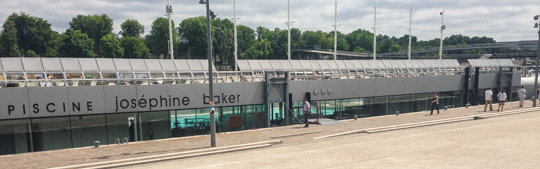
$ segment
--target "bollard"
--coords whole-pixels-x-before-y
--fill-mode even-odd
[[[358,116],[359,115],[354,115],[354,120],[357,120]]]
[[[118,145],[120,144],[120,141],[118,137],[115,141],[115,144]]]
[[[396,112],[396,116],[399,116],[399,113],[401,112],[397,111]]]
[[[448,108],[448,106],[444,106],[444,107],[445,112]]]
[[[99,148],[100,144],[100,141],[95,141],[95,148]]]
[[[127,144],[128,142],[128,138],[126,136],[123,140],[123,143],[121,144]]]

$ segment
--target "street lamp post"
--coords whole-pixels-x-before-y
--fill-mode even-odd
[[[334,35],[335,33],[334,40],[334,60],[337,60],[337,33],[338,35],[337,30],[337,26],[338,28],[337,21],[337,1],[335,1],[335,28]]]
[[[236,9],[236,0],[234,0],[234,56],[235,58],[234,63],[235,61],[234,66],[234,70],[236,73],[237,69],[237,61],[238,57],[237,52],[238,52],[237,47],[237,26]]]
[[[290,35],[291,37],[290,28],[290,0],[288,0],[288,20],[287,24],[288,28],[288,51],[287,56],[288,54],[288,60],[291,60],[291,40]]]
[[[168,45],[170,46],[169,49],[170,50],[169,53],[171,57],[171,60],[174,60],[174,56],[173,43],[172,26],[171,21],[172,10],[172,6],[170,4],[170,0],[168,0],[168,5],[166,7],[166,12],[168,17],[169,27],[169,37],[170,37]]]
[[[410,10],[410,22],[409,26],[410,24],[409,29],[409,38],[408,53],[408,60],[412,59],[411,58],[411,42],[412,26],[412,7]]]
[[[538,86],[538,81],[539,67],[540,49],[540,24],[536,22],[534,28],[539,28],[538,35],[539,35],[538,44],[537,54],[536,61],[536,70],[535,81],[534,90],[537,90]],[[533,107],[536,107],[536,101],[538,98],[534,99],[533,100]],[[540,16],[540,15],[533,16],[534,20],[538,20]],[[538,97],[537,95],[536,97]]]
[[[442,54],[443,50],[442,52],[443,42],[443,32],[445,29],[445,25],[443,23],[444,15],[444,11],[443,11],[439,14],[442,16],[441,19],[441,26],[440,30],[441,34],[440,44],[439,57],[440,55],[439,59],[442,59]]]
[[[374,28],[373,26],[374,32],[374,43],[373,47],[374,45],[373,50],[373,59],[376,60],[376,41],[377,37],[376,32],[377,27],[376,24],[376,6],[375,4],[374,11]]]
[[[213,95],[213,73],[212,69],[213,67],[212,56],[212,52],[211,31],[211,19],[215,18],[218,15],[211,11],[210,12],[209,4],[209,0],[200,0],[199,4],[206,4],[207,26],[207,33],[208,57],[208,61],[209,83],[209,90],[210,112],[210,125],[211,143],[211,147],[216,147],[216,134],[215,117],[213,109],[214,98]]]

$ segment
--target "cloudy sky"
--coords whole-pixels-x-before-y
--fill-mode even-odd
[[[498,41],[534,40],[538,38],[537,30],[533,28],[535,22],[532,17],[540,13],[540,1],[536,0],[338,0],[337,23],[342,24],[337,30],[346,33],[359,29],[365,29],[372,30],[374,18],[374,6],[377,5],[377,33],[400,37],[408,33],[410,8],[412,8],[412,18],[413,36],[417,36],[421,40],[427,40],[440,37],[439,29],[441,24],[441,17],[439,13],[444,10],[444,23],[447,29],[444,33],[445,38],[455,33],[470,36],[485,36],[492,37]],[[79,14],[87,15],[98,14],[106,14],[114,20],[114,32],[118,33],[121,23],[128,19],[136,19],[145,26],[145,33],[149,32],[153,20],[159,17],[164,17],[167,0],[0,0],[0,24],[4,23],[6,18],[14,12],[19,12],[23,11],[31,15],[43,18],[52,24],[53,31],[63,32],[67,29],[72,18]],[[287,15],[287,0],[236,0],[236,8],[237,18],[241,18],[237,23],[249,26],[254,29],[258,26],[263,26],[272,30],[277,27],[281,29],[286,29]],[[335,7],[335,0],[290,0],[291,20],[295,22],[292,27],[302,30],[320,30],[328,32],[333,30]],[[182,19],[205,15],[205,5],[198,4],[199,0],[171,0],[174,14],[172,18],[178,26]],[[233,18],[233,0],[211,0],[211,9],[219,14],[220,18]]]

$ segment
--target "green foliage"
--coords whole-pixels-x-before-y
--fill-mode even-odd
[[[104,36],[100,39],[101,49],[101,56],[107,58],[122,58],[122,57],[124,53],[124,49],[120,46],[120,42],[111,34],[107,34],[109,35]]]
[[[7,18],[3,26],[6,33],[14,29],[16,33],[16,45],[22,52],[30,50],[34,51],[39,55],[44,55],[48,48],[51,48],[51,44],[49,42],[53,40],[54,34],[58,34],[52,30],[49,23],[41,18],[35,17],[25,13],[21,12],[22,13],[14,13]],[[7,49],[9,50],[13,50],[13,46]]]
[[[87,36],[87,35],[83,33],[79,30],[70,30],[68,29],[64,34],[63,43],[61,48],[63,52],[63,56],[66,57],[71,57],[90,58],[98,56],[94,53],[93,49],[94,45],[94,41]]]
[[[49,48],[45,54],[44,57],[57,57],[61,56],[59,54],[55,49]]]
[[[247,26],[243,25],[238,25],[237,28],[238,34],[237,32],[238,46],[238,57],[241,58],[242,53],[243,53],[248,50],[251,46],[253,46],[256,40],[255,30],[254,30]]]
[[[160,54],[167,54],[169,49],[169,45],[168,42],[170,38],[169,37],[169,26],[168,19],[164,18],[157,18],[157,19],[153,21],[152,28],[149,35],[146,38],[146,44],[149,49],[150,49],[151,53]],[[177,39],[178,35],[179,34],[175,32],[177,31],[173,31],[173,40]],[[174,30],[174,21],[171,21],[172,27]]]
[[[28,50],[25,55],[25,57],[38,57],[38,56],[34,51],[30,50]]]
[[[179,32],[184,38],[188,40],[187,47],[188,51],[192,58],[206,58],[207,54],[207,30],[206,17],[201,16],[193,18],[187,18],[180,23],[181,30],[180,28]]]
[[[74,18],[72,20],[69,24],[70,26],[69,30],[79,30],[93,40],[94,43],[93,52],[100,55],[101,53],[101,42],[100,40],[102,37],[112,33],[113,27],[113,19],[109,18],[105,13],[101,15],[89,15],[85,16],[83,15],[78,15]],[[103,57],[102,55],[98,57]]]
[[[16,30],[15,25],[12,21],[8,20],[4,24],[4,29],[1,35],[0,36],[0,56],[5,57],[18,57],[19,55],[17,41],[18,41],[17,36],[17,28]]]
[[[121,34],[124,38],[127,37],[140,37],[143,33],[144,35],[144,26],[134,19],[129,19],[127,20],[121,24],[121,31],[118,33]]]
[[[124,49],[124,53],[123,57],[126,58],[135,58],[148,59],[150,58],[150,54],[149,50],[143,42],[142,40],[136,37],[127,37],[120,40],[120,47]]]

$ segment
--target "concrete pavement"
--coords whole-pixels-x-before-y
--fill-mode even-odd
[[[179,160],[129,167],[131,169],[186,168],[319,168],[469,168],[487,168],[491,169],[498,168],[538,168],[540,164],[540,134],[538,130],[540,122],[540,112],[534,112],[472,121],[468,121],[403,130],[397,130],[374,134],[352,135],[311,143],[304,143],[292,145],[286,145],[276,148],[270,148],[199,157],[190,159]]]
[[[12,155],[0,156],[0,168],[45,168],[58,167],[91,163],[105,163],[109,161],[138,158],[162,154],[183,152],[210,148],[209,135],[203,135],[197,136],[131,143],[124,145],[103,146],[97,149],[88,147],[84,148],[39,152]],[[446,111],[442,110],[440,115],[436,115],[428,116],[429,112],[422,112],[401,114],[398,116],[393,115],[364,118],[356,120],[343,120],[341,124],[328,125],[324,126],[318,125],[312,125],[308,128],[303,128],[299,125],[291,126],[269,128],[228,133],[221,133],[217,134],[217,143],[218,147],[237,145],[278,139],[284,142],[279,146],[283,146],[317,142],[312,138],[327,136],[333,134],[365,129],[426,122],[430,121],[464,117],[485,114],[491,112],[483,112],[483,106],[474,106],[476,107],[450,109]],[[527,101],[525,107],[519,107],[516,102],[505,105],[505,112],[520,110],[524,110],[531,107],[532,102]]]

